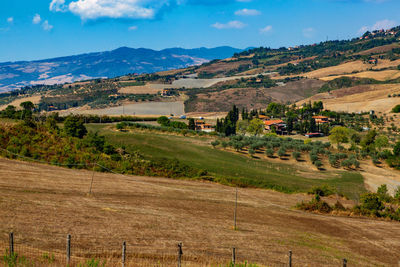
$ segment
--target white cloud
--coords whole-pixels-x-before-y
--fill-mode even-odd
[[[377,21],[374,25],[370,26],[365,26],[361,27],[358,33],[361,34],[366,32],[367,31],[372,31],[384,29],[384,30],[392,28],[396,26],[397,25],[396,21],[385,19],[386,20]]]
[[[127,29],[130,31],[134,31],[138,29],[138,27],[136,26],[131,26]]]
[[[244,8],[246,9],[237,10],[235,13],[235,15],[244,16],[256,16],[261,14],[261,12],[255,9],[248,9]]]
[[[52,30],[53,29],[53,25],[49,24],[48,20],[45,20],[42,24],[42,26],[43,30],[48,31]]]
[[[35,14],[35,16],[33,18],[32,23],[35,24],[39,24],[41,21],[41,16],[39,14]]]
[[[217,29],[241,29],[247,26],[247,25],[239,21],[234,20],[236,21],[231,21],[227,23],[223,24],[223,23],[216,22],[215,24],[211,25],[213,27]]]
[[[50,11],[63,12],[67,11],[67,6],[65,4],[65,0],[52,0],[49,7]]]
[[[260,29],[260,33],[266,33],[270,32],[273,28],[271,25],[269,25],[265,27]]]
[[[68,7],[69,10],[76,15],[80,16],[82,20],[94,19],[101,18],[118,18],[141,19],[150,19],[154,18],[157,10],[162,7],[169,4],[169,0],[78,0],[70,3]]]
[[[313,37],[315,33],[315,29],[310,27],[308,28],[303,29],[303,35],[304,37],[309,38]]]
[[[11,24],[14,22],[14,18],[13,17],[9,17],[8,19],[7,17],[7,21],[10,25]]]

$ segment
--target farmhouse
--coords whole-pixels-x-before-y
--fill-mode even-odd
[[[265,126],[265,130],[272,131],[276,132],[278,134],[283,135],[287,134],[286,125],[283,120],[277,119],[273,120],[267,120],[264,122]]]
[[[209,132],[213,132],[214,130],[213,126],[210,124],[205,123],[203,120],[196,120],[195,123],[195,130],[200,131]]]
[[[322,124],[329,123],[329,118],[325,116],[313,116],[312,118],[315,120],[316,124]]]

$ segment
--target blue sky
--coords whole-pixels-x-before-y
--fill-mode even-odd
[[[123,46],[152,48],[158,50],[171,47],[193,48],[198,47],[212,47],[227,45],[239,48],[264,46],[277,47],[312,43],[330,39],[346,39],[354,37],[369,29],[389,28],[400,23],[400,1],[396,0],[33,0],[0,0],[0,62],[9,61],[41,59],[90,52],[110,50]]]

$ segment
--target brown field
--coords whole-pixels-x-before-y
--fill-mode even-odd
[[[323,77],[320,78],[321,80],[328,81],[341,77],[346,76],[346,77],[367,78],[371,78],[380,81],[385,81],[398,78],[400,77],[400,70],[385,70],[381,71],[367,71],[351,74],[333,76]]]
[[[26,101],[30,101],[35,104],[38,104],[40,102],[41,96],[42,95],[36,95],[34,96],[21,98],[17,99],[6,105],[0,106],[0,110],[1,110],[5,109],[8,105],[12,105],[18,108],[19,108],[21,103]]]
[[[251,64],[251,61],[249,60],[243,60],[245,61],[241,61],[231,62],[233,61],[227,62],[222,61],[207,66],[203,66],[196,70],[197,73],[204,72],[210,73],[223,72],[227,72],[231,70],[235,70],[236,69],[241,65]]]
[[[376,112],[389,113],[393,107],[400,103],[400,97],[389,98],[388,94],[400,94],[400,87],[396,84],[383,84],[381,85],[365,85],[335,90],[330,93],[320,93],[299,102],[296,104],[301,105],[309,101],[323,101],[325,108],[336,111],[359,112],[367,112],[374,109]]]
[[[308,196],[297,194],[287,195],[267,190],[239,189],[238,213],[238,231],[232,230],[232,219],[234,203],[234,188],[210,183],[159,178],[131,177],[101,173],[95,173],[92,196],[87,195],[92,173],[36,164],[0,159],[0,236],[4,246],[8,232],[15,231],[17,251],[33,253],[36,249],[40,251],[63,251],[65,247],[65,237],[69,232],[72,236],[72,256],[99,257],[119,252],[123,240],[127,241],[129,266],[174,266],[176,262],[176,243],[183,242],[184,266],[215,266],[229,261],[231,247],[236,246],[239,262],[245,260],[267,266],[283,266],[287,261],[287,250],[293,250],[294,266],[340,266],[341,258],[348,258],[350,266],[395,266],[400,258],[400,241],[396,238],[400,233],[400,223],[352,217],[339,217],[305,213],[291,208],[299,201],[308,199]],[[109,253],[96,254],[103,249]],[[333,197],[330,202],[337,201]]]
[[[334,66],[320,69],[310,72],[301,75],[310,78],[321,78],[329,76],[336,75],[351,73],[355,71],[359,72],[360,71],[367,70],[367,69],[372,67],[372,65],[363,63],[362,61],[354,61],[346,63],[336,66]]]
[[[384,53],[390,51],[394,48],[398,48],[400,47],[398,43],[394,43],[394,44],[385,45],[377,47],[367,50],[358,53],[356,54],[363,55],[367,55],[371,54]]]
[[[150,85],[146,85],[144,86],[133,86],[123,87],[118,90],[119,93],[124,94],[156,94],[162,90],[159,88],[155,88]]]
[[[188,111],[195,112],[216,112],[229,111],[234,104],[241,108],[246,107],[249,109],[255,109],[266,108],[271,101],[283,103],[298,101],[317,93],[319,88],[325,83],[321,81],[312,79],[305,79],[299,81],[289,82],[282,86],[277,86],[270,88],[234,88],[215,92],[198,94],[196,100],[192,103],[190,103]],[[220,83],[220,85],[234,83],[231,81],[225,81]]]

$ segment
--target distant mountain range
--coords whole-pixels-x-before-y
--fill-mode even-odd
[[[191,49],[173,48],[157,51],[143,48],[135,49],[126,47],[122,47],[115,50],[103,52],[99,52],[34,61],[30,61],[10,62],[0,63],[0,91],[7,91],[30,85],[44,84],[48,85],[103,77],[110,78],[132,73],[150,73],[187,67],[195,65],[199,65],[215,59],[222,59],[230,57],[235,53],[243,51],[242,49],[238,49],[226,46],[214,48],[203,48]]]

